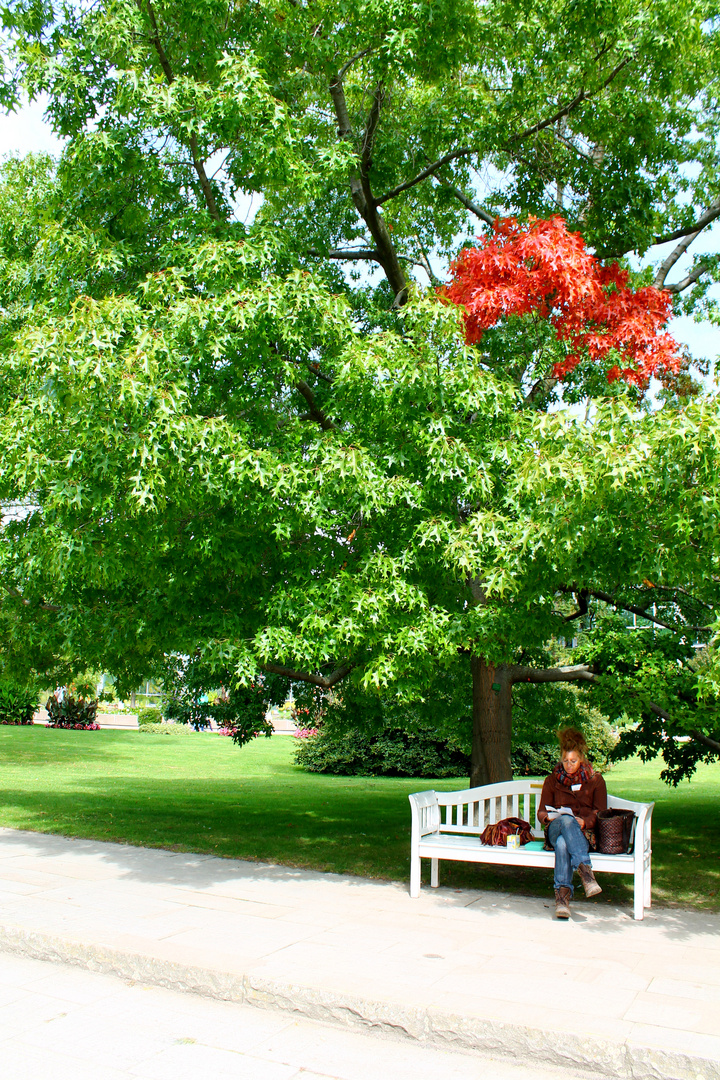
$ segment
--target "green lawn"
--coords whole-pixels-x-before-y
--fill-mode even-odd
[[[292,764],[292,738],[260,739],[240,750],[228,739],[206,734],[146,735],[135,732],[74,732],[25,727],[0,727],[0,825],[81,837],[283,863],[289,865],[397,880],[409,878],[409,792],[435,787],[444,791],[466,786],[466,780],[338,778],[305,773]],[[720,766],[703,766],[692,782],[671,790],[658,780],[660,765],[630,761],[617,766],[607,776],[609,791],[632,799],[656,802],[653,833],[653,896],[656,904],[720,910]],[[548,871],[506,868],[496,870],[464,864],[441,864],[441,883],[458,887],[481,887],[547,897],[552,882]],[[606,875],[602,880],[605,901],[631,904],[631,878]]]

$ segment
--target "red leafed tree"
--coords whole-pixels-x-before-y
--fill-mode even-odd
[[[532,400],[536,387],[549,388],[586,360],[604,370],[610,382],[620,378],[643,389],[654,375],[667,382],[685,363],[674,340],[665,330],[671,314],[671,293],[651,287],[631,289],[628,273],[615,264],[604,266],[588,251],[582,236],[569,231],[564,220],[557,216],[548,220],[532,219],[524,226],[513,218],[497,219],[491,232],[474,247],[464,249],[452,265],[450,283],[441,291],[442,299],[464,307],[467,341],[478,344],[487,332],[513,317],[529,316],[552,327],[554,342],[549,358],[537,353],[539,362],[530,375],[537,382],[525,400]],[[543,671],[510,662],[496,664],[483,654],[470,657],[473,683],[473,732],[470,786],[511,778],[512,688],[518,682],[568,681],[585,676],[588,669],[582,665]],[[527,378],[525,341],[536,341],[541,350],[548,334],[521,334],[523,345],[518,347],[517,327],[513,326],[502,361],[508,374]],[[521,349],[520,365],[512,371],[513,352]],[[477,603],[484,603],[481,581],[476,583]]]
[[[675,340],[664,330],[671,315],[671,298],[669,292],[648,286],[634,291],[628,285],[629,274],[615,263],[605,267],[588,250],[580,234],[569,232],[563,218],[556,216],[548,220],[532,219],[526,227],[513,218],[497,219],[490,234],[480,240],[478,247],[464,249],[451,266],[451,283],[442,291],[445,298],[465,308],[467,340],[479,343],[485,331],[508,316],[535,313],[550,321],[566,354],[553,368],[552,376],[561,380],[586,357],[595,362],[611,361],[607,374],[609,382],[619,378],[645,387],[651,375],[666,376],[678,371],[682,362]]]

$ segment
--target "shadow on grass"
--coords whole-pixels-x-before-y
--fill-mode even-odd
[[[51,791],[39,801],[36,792],[4,788],[0,824],[29,832],[6,831],[1,838],[6,858],[14,847],[44,860],[79,854],[93,855],[131,880],[200,891],[237,881],[316,885],[328,873],[356,876],[343,879],[348,887],[364,887],[376,879],[406,890],[409,877],[409,810],[401,791],[364,790],[364,785],[348,786],[322,787],[299,808],[297,789],[280,786],[271,791],[258,779],[244,779],[239,789],[226,781],[203,778],[196,791],[187,779],[138,781],[137,777],[113,777],[111,783],[84,778],[73,791]],[[525,916],[547,919],[552,891],[552,872],[546,869],[477,866],[473,864],[441,862],[441,891],[442,907],[474,907],[491,916],[520,906]],[[632,877],[606,874],[600,877],[604,895],[590,902],[575,894],[573,921],[582,922],[591,914],[594,929],[617,930],[632,917]],[[719,933],[718,916],[665,907],[657,914],[667,935],[675,940],[708,931]],[[717,888],[720,867],[701,870]],[[654,864],[655,881],[662,890],[663,859]],[[425,889],[429,867],[424,863]],[[90,841],[105,842],[98,849]]]
[[[289,881],[298,869],[351,875],[406,884],[409,878],[410,814],[407,794],[421,789],[451,790],[467,786],[464,779],[347,778],[306,773],[292,762],[292,740],[260,740],[241,751],[216,736],[156,737],[116,732],[59,732],[35,728],[0,731],[0,826],[164,850],[163,880],[182,886],[192,864],[205,865],[204,855],[283,865]],[[653,766],[629,762],[616,767],[608,778],[609,789],[638,801],[657,801],[652,831],[654,903],[703,910],[720,910],[720,875],[716,823],[720,806],[717,771],[703,766],[689,791],[672,791],[660,783]],[[482,890],[549,901],[552,891],[552,871],[443,862],[439,870],[444,890]],[[632,885],[629,875],[601,875],[604,894],[589,905],[580,897],[576,911],[631,909]],[[107,859],[122,857],[117,849],[102,849]],[[464,891],[458,904],[472,903]]]

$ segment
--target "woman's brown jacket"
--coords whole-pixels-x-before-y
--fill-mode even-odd
[[[579,790],[566,787],[559,782],[553,773],[546,778],[543,785],[538,813],[538,818],[542,824],[547,821],[547,812],[545,807],[549,805],[558,808],[565,806],[572,808],[574,815],[584,820],[585,829],[594,829],[598,811],[607,809],[607,792],[603,775],[594,771],[592,775],[584,784],[581,780],[574,781],[573,786]]]

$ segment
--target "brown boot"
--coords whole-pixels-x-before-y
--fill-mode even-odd
[[[571,890],[567,887],[562,887],[555,890],[555,918],[566,919],[570,917],[570,908]]]
[[[586,897],[592,897],[599,894],[603,891],[595,879],[591,864],[579,864],[578,871],[584,890]]]

